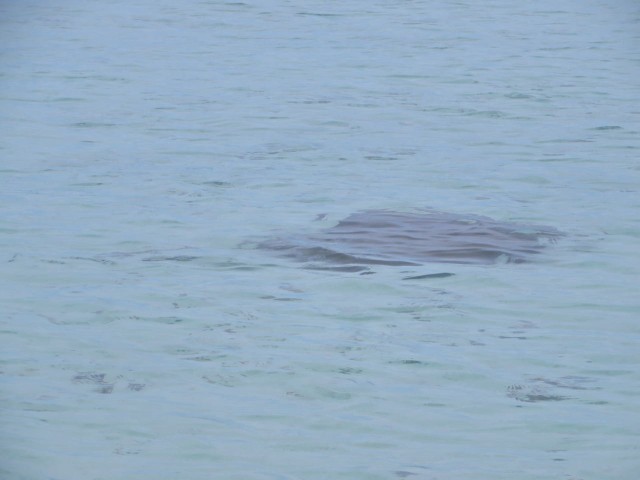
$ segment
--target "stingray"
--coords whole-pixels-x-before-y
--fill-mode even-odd
[[[522,263],[531,261],[564,234],[552,227],[495,221],[489,217],[438,212],[426,212],[406,213],[390,211],[364,211],[352,214],[333,227],[313,233],[274,238],[259,243],[258,248],[269,250],[280,256],[304,263],[309,268],[357,272],[369,270],[371,265],[402,266],[418,266],[430,263],[447,263],[485,265],[500,263]],[[434,275],[426,275],[412,278],[426,278]]]

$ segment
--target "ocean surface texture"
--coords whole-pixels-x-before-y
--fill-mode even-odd
[[[453,1],[389,0],[303,1],[143,0],[0,1],[0,479],[13,480],[638,480],[640,469],[640,3],[630,0]],[[338,253],[376,260],[363,265],[281,255],[269,242],[294,248],[341,248]],[[555,241],[541,246],[497,225],[549,226]],[[414,228],[406,220],[426,212],[447,212],[435,228],[447,232],[436,249],[428,222]],[[463,245],[474,261],[487,245],[496,248],[489,261],[451,262],[452,247]],[[459,230],[455,219],[493,218],[486,232]],[[350,228],[367,213],[403,219]],[[508,261],[512,252],[524,255],[524,261]]]

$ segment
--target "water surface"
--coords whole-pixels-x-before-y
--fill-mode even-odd
[[[12,480],[59,479],[281,479],[636,480],[639,465],[640,336],[637,282],[640,272],[638,69],[639,7],[634,1],[453,2],[392,1],[364,2],[83,1],[51,2],[27,0],[0,4],[0,176],[0,258],[2,262],[1,477]],[[448,263],[425,261],[411,240],[399,259],[413,265],[355,264],[371,271],[317,270],[255,247],[254,239],[302,240],[336,238],[340,222],[359,212],[418,212],[427,208],[459,218],[489,217],[499,225],[550,225],[565,235],[520,263]],[[373,231],[348,255],[391,254],[389,240]]]

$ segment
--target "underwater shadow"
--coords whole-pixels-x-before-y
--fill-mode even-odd
[[[258,248],[271,251],[280,256],[304,263],[306,268],[324,269],[350,272],[367,271],[371,265],[401,266],[418,266],[427,263],[448,263],[486,265],[500,263],[522,263],[529,262],[564,235],[553,227],[502,222],[483,216],[433,212],[406,213],[380,210],[372,210],[354,213],[330,228],[306,235],[300,234],[269,239],[258,244]]]

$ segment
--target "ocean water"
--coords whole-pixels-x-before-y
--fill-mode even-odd
[[[210,480],[392,480],[636,480],[640,474],[640,136],[640,6],[631,0],[453,1],[166,1],[1,1],[0,6],[0,259],[1,265],[0,478],[10,480]],[[374,210],[409,212],[427,208],[458,215],[483,215],[499,221],[554,226],[565,235],[530,263],[477,265],[429,263],[416,266],[374,265],[369,273],[317,270],[255,247],[265,240],[325,231],[355,212]]]

